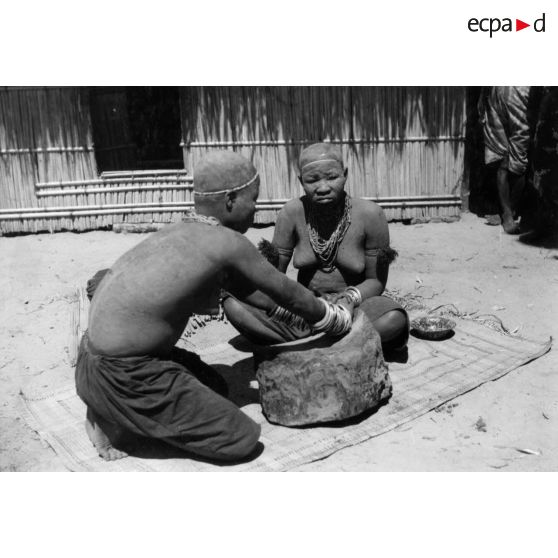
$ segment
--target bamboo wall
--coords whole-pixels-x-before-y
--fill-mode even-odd
[[[184,171],[133,171],[136,147],[131,144],[123,88],[0,88],[0,233],[9,233],[68,230],[80,231],[106,227],[118,222],[171,221],[177,219],[194,205],[191,198],[192,178]],[[123,168],[128,170],[98,174],[97,161],[107,168]],[[93,144],[92,115],[96,121],[95,140],[100,143]]]
[[[91,134],[88,102],[79,88],[0,88],[0,210],[3,214],[14,208],[39,208],[42,202],[35,194],[35,183],[97,178],[97,170]],[[21,219],[17,221],[0,221],[2,232],[32,231],[50,229],[51,222],[40,223],[33,219]]]
[[[302,147],[320,140],[340,143],[350,173],[347,188],[351,195],[379,200],[389,219],[427,218],[453,216],[459,214],[463,168],[465,121],[465,88],[451,87],[197,87],[183,87],[180,96],[185,171],[134,171],[134,148],[131,144],[124,88],[0,88],[0,232],[34,232],[44,230],[85,230],[108,226],[116,222],[175,221],[192,205],[192,168],[209,149],[233,148],[253,160],[262,177],[256,222],[272,222],[284,201],[303,193],[297,178],[296,160]],[[116,170],[99,176],[97,163]]]
[[[182,89],[183,141],[185,168],[192,169],[208,150],[218,147],[235,149],[252,160],[261,173],[261,199],[270,200],[270,205],[302,194],[297,177],[297,160],[300,149],[319,140],[340,143],[349,170],[348,191],[355,196],[382,200],[388,219],[425,218],[451,216],[459,214],[464,153],[465,117],[465,88],[455,87],[201,87]],[[259,222],[273,221],[276,211],[259,211],[256,216]]]

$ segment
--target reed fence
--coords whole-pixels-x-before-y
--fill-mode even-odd
[[[303,147],[320,140],[340,143],[349,172],[347,188],[352,195],[380,201],[389,219],[449,217],[459,214],[463,171],[465,120],[465,87],[183,87],[180,96],[182,120],[184,170],[138,171],[125,167],[134,165],[134,147],[131,143],[123,88],[108,88],[93,91],[88,88],[0,88],[0,232],[34,232],[44,230],[85,230],[109,226],[115,222],[174,221],[192,206],[192,170],[206,151],[218,148],[236,149],[253,161],[262,176],[256,223],[272,222],[285,201],[302,193],[297,176],[297,157]],[[113,172],[97,173],[102,161],[104,168],[122,168]]]
[[[340,143],[349,173],[347,189],[353,196],[377,199],[395,197],[403,200],[399,206],[386,207],[388,219],[422,218],[451,216],[459,214],[464,154],[466,102],[465,88],[457,87],[199,87],[182,89],[183,141],[185,168],[193,168],[206,151],[217,148],[233,148],[251,159],[261,174],[261,197],[269,199],[289,199],[302,194],[297,175],[298,153],[307,145],[320,141]],[[275,213],[258,212],[256,219],[263,222],[274,219]],[[402,203],[415,196],[424,196],[424,204]],[[443,205],[432,199],[440,196],[446,196]]]

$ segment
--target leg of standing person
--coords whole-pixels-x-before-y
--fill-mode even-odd
[[[516,219],[525,184],[525,175],[528,164],[528,157],[530,142],[530,128],[528,116],[528,88],[511,87],[508,92],[507,101],[504,105],[507,115],[508,152],[506,159],[506,173],[502,180],[498,179],[498,185],[501,201],[505,198],[506,205],[503,209],[503,226],[506,233],[511,234],[518,234],[520,230],[519,224]],[[506,192],[500,190],[500,184],[507,184]]]
[[[515,220],[515,211],[517,207],[517,202],[523,189],[524,177],[515,175],[504,166],[499,166],[497,173],[497,189],[502,215],[502,224],[504,229],[507,234],[518,234],[520,231],[519,223]]]

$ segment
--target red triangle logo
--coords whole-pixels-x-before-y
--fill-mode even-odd
[[[531,26],[530,25],[530,24],[523,22],[522,20],[516,19],[516,31],[519,31],[524,29]]]

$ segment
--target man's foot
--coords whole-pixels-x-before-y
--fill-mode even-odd
[[[108,461],[116,460],[127,456],[128,454],[113,447],[111,442],[99,424],[99,419],[88,407],[85,424],[85,428],[89,438],[97,450],[100,457]]]

